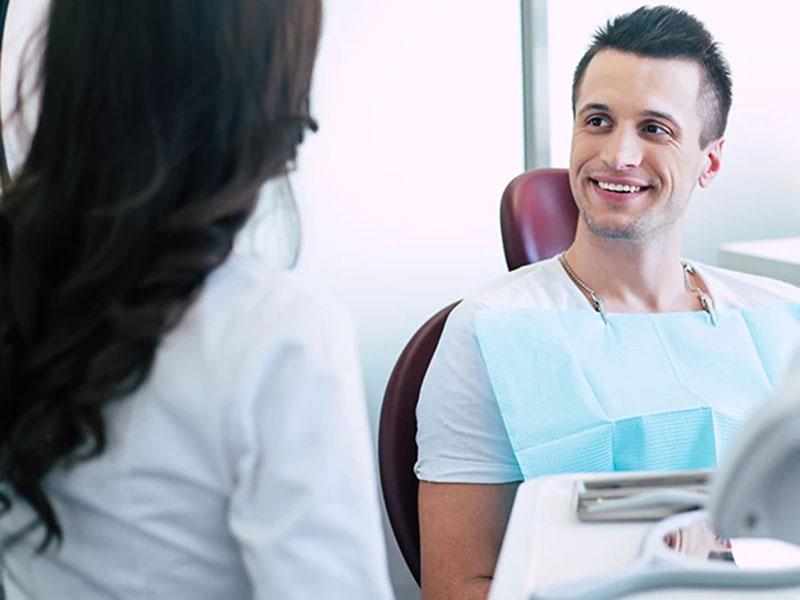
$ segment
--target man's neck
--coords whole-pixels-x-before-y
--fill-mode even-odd
[[[601,238],[591,233],[582,221],[578,227],[575,241],[565,254],[567,262],[576,275],[602,299],[608,312],[665,312],[698,310],[698,301],[696,296],[687,292],[679,253],[680,239],[638,240]]]

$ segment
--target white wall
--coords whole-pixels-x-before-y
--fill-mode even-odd
[[[724,0],[682,0],[668,3],[685,9],[703,21],[718,41],[731,64],[733,76],[733,105],[730,116],[722,172],[709,189],[696,191],[688,215],[682,252],[688,257],[715,264],[719,244],[725,241],[791,236],[800,234],[800,184],[796,172],[800,159],[800,119],[796,119],[797,101],[800,96],[800,75],[795,65],[797,54],[797,23],[800,18],[800,5],[780,0],[762,0],[756,5],[737,5]],[[588,45],[593,31],[608,18],[637,8],[644,2],[627,0],[548,2],[550,73],[551,155],[555,166],[567,166],[572,124],[570,108],[571,77],[575,66]]]
[[[519,17],[516,2],[492,7],[478,0],[407,1],[341,0],[326,3],[326,18],[313,95],[313,111],[322,125],[319,133],[310,137],[303,149],[295,182],[304,210],[307,235],[300,271],[334,291],[356,314],[361,335],[370,400],[377,410],[388,372],[407,339],[429,315],[486,280],[505,271],[499,229],[499,198],[506,183],[522,169],[522,115]]]
[[[374,424],[377,420],[384,387],[397,356],[414,331],[434,312],[506,271],[499,230],[499,200],[506,183],[523,169],[521,53],[519,5],[517,1],[487,2],[480,0],[334,0],[326,3],[325,23],[313,90],[313,110],[321,129],[303,146],[293,184],[302,208],[306,234],[299,272],[331,291],[356,315],[368,401]],[[399,598],[418,596],[396,551],[390,558]]]
[[[409,336],[432,313],[505,270],[499,228],[499,199],[506,183],[523,169],[521,68],[519,10],[517,2],[488,3],[477,0],[407,0],[403,2],[364,0],[338,0],[326,3],[326,17],[313,94],[313,111],[321,123],[320,133],[310,137],[300,156],[296,187],[304,208],[307,236],[300,271],[333,290],[355,313],[360,331],[368,396],[376,412],[390,369]]]

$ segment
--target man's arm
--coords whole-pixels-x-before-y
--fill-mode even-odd
[[[519,483],[487,484],[436,483],[421,481],[419,491],[419,511],[421,543],[422,600],[486,600],[516,491]]]

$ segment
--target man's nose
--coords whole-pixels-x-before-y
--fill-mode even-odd
[[[618,127],[605,139],[607,143],[604,150],[604,160],[610,169],[617,170],[624,170],[640,166],[643,154],[643,141],[634,128]]]

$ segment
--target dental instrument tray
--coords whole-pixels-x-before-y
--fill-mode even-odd
[[[587,522],[607,522],[659,520],[674,514],[704,507],[708,499],[709,483],[711,471],[706,470],[665,473],[622,475],[618,477],[578,480],[575,485],[577,500],[577,514],[580,521]]]

